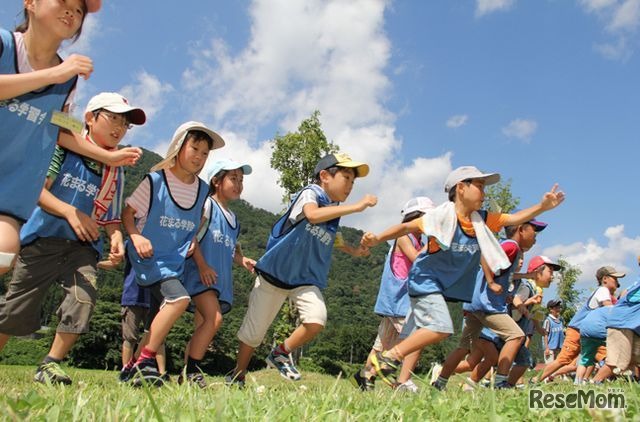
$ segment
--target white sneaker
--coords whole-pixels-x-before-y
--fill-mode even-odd
[[[436,382],[440,375],[443,368],[441,364],[437,363],[433,365],[431,374],[430,383],[432,385]]]
[[[416,394],[420,391],[419,390],[418,386],[410,379],[405,382],[399,385],[396,389],[398,392],[407,392]]]

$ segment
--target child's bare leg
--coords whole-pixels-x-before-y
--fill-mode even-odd
[[[454,372],[458,374],[472,371],[479,363],[482,359],[484,354],[482,350],[478,347],[474,345],[471,351],[464,360],[459,363],[456,368]]]
[[[243,376],[247,371],[251,358],[255,350],[255,348],[248,345],[240,340],[239,344],[239,348],[237,356],[236,365],[234,371],[234,375],[239,375]]]
[[[186,298],[184,299],[180,299],[173,302],[168,302],[159,310],[152,323],[149,331],[148,342],[145,348],[150,351],[157,352],[162,344],[164,343],[166,337],[175,323],[185,311],[187,308],[190,300]]]
[[[450,352],[442,366],[442,370],[440,374],[440,377],[447,379],[454,373],[459,363],[464,360],[465,356],[471,351],[468,349],[459,347]]]
[[[54,339],[49,352],[48,356],[57,360],[63,360],[71,349],[79,337],[79,334],[75,333],[70,333],[56,332]]]
[[[513,385],[517,385],[521,377],[525,374],[528,367],[526,366],[514,366],[511,370],[509,374],[508,379],[509,384]]]
[[[314,323],[303,323],[298,326],[294,331],[284,342],[286,349],[290,351],[294,350],[304,345],[315,338],[324,328],[324,326],[320,324]]]
[[[417,365],[421,355],[421,350],[413,352],[406,356],[403,361],[398,378],[397,377],[397,382],[401,384],[407,382],[411,377],[414,370]]]
[[[215,292],[211,290],[196,296],[194,300],[199,313],[202,319],[201,321],[196,321],[196,323],[200,322],[196,328],[189,343],[190,348],[188,356],[194,359],[201,360],[204,356],[209,345],[222,323],[222,317],[219,304]]]
[[[593,381],[596,382],[601,382],[610,377],[613,375],[613,369],[614,367],[607,364],[604,365],[604,366],[600,368],[595,376],[594,375]]]
[[[432,331],[426,328],[419,328],[412,333],[412,334],[390,350],[386,352],[388,356],[396,360],[401,360],[406,356],[413,352],[422,350],[425,347],[429,345],[438,343],[449,337],[450,333],[444,333]]]
[[[16,257],[20,249],[19,233],[20,229],[19,223],[13,218],[6,215],[0,215],[0,275],[7,273],[13,266]]]
[[[508,375],[511,368],[513,362],[520,348],[523,341],[524,337],[520,337],[518,338],[506,341],[499,355],[498,359],[498,363],[497,374]]]
[[[10,337],[10,336],[6,334],[0,333],[0,350],[1,352],[7,343]]]

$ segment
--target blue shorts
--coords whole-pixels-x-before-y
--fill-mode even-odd
[[[428,295],[410,298],[411,304],[410,310],[405,321],[405,325],[399,337],[406,338],[417,328],[425,328],[435,332],[450,334],[454,333],[453,325],[446,302],[441,294],[432,294]]]
[[[536,365],[536,361],[531,354],[529,349],[523,343],[520,348],[513,362],[513,366],[523,366],[531,368],[529,369],[534,369]]]

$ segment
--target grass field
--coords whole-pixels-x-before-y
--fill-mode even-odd
[[[447,421],[470,420],[474,421],[569,420],[640,420],[640,385],[619,382],[595,389],[603,394],[614,387],[624,394],[627,405],[626,411],[548,410],[529,410],[528,390],[498,391],[480,389],[473,393],[462,392],[453,379],[446,392],[438,392],[426,386],[422,380],[415,380],[421,388],[420,394],[396,393],[379,382],[374,392],[361,393],[346,380],[314,373],[304,373],[301,381],[295,383],[284,380],[272,369],[250,373],[245,390],[224,387],[221,377],[206,377],[210,387],[203,390],[174,382],[158,389],[137,389],[117,383],[117,373],[109,371],[66,369],[75,382],[70,386],[48,386],[32,382],[34,367],[0,366],[0,417],[4,420],[116,420],[120,421],[177,420],[302,420],[306,421],[323,420],[400,420],[415,421],[438,420]],[[574,386],[568,383],[543,386],[544,391],[563,392],[576,392]]]

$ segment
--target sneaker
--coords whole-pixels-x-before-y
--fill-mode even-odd
[[[194,373],[189,373],[184,376],[181,373],[178,378],[178,384],[182,385],[182,384],[186,383],[191,384],[198,387],[203,389],[207,387],[207,384],[205,380],[204,375],[200,372],[196,372]]]
[[[367,378],[361,375],[361,371],[358,371],[352,375],[349,379],[353,385],[357,388],[361,389],[363,391],[371,391],[375,389],[375,377]]]
[[[395,389],[399,392],[404,392],[416,394],[419,393],[419,389],[417,385],[410,379],[405,382],[400,384]]]
[[[432,383],[431,382],[430,386],[435,389],[439,391],[443,391],[446,389],[446,385],[442,385],[436,381]]]
[[[49,382],[49,383],[54,384],[61,384],[68,385],[72,384],[72,380],[62,369],[59,363],[53,362],[49,362],[47,363],[42,363],[37,369],[36,373],[34,377],[34,381],[45,384]]]
[[[226,374],[224,378],[225,385],[229,387],[231,387],[235,386],[241,389],[245,388],[245,379],[244,375],[236,374],[234,370],[232,370]]]
[[[296,381],[301,379],[301,375],[295,367],[292,359],[290,354],[282,354],[273,349],[267,357],[266,360],[267,365],[272,368],[277,369],[282,377],[288,380]]]
[[[462,385],[462,390],[466,392],[474,391],[478,388],[479,384],[479,383],[474,382],[470,377],[466,377],[463,384]]]
[[[432,385],[436,382],[440,375],[443,368],[441,364],[437,363],[432,367],[430,382]]]
[[[396,384],[397,372],[401,365],[401,361],[395,360],[388,357],[384,356],[382,352],[377,352],[371,356],[371,361],[376,371],[377,375],[379,375],[383,382],[392,387]]]
[[[503,381],[494,385],[494,389],[512,389],[515,387],[512,385],[507,381]]]
[[[148,384],[159,387],[165,384],[165,376],[159,373],[157,368],[155,359],[149,358],[136,363],[131,369],[131,376],[129,379],[134,387],[140,387],[144,384]]]
[[[122,368],[120,372],[118,377],[118,381],[122,383],[125,383],[129,381],[132,375],[131,369],[123,368]]]

